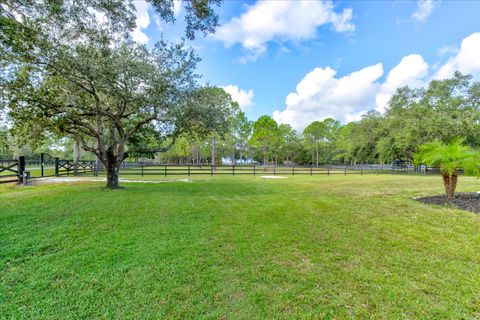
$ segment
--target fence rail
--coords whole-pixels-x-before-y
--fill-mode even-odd
[[[399,165],[353,165],[349,166],[341,165],[308,166],[266,165],[198,165],[188,164],[184,165],[135,162],[124,162],[120,169],[120,176],[163,176],[224,175],[322,175],[350,175],[355,174],[359,175],[370,174],[412,174],[423,175],[439,173],[439,169],[425,166]],[[98,165],[96,161],[83,160],[75,164],[73,160],[61,160],[53,157],[53,165],[45,166],[49,164],[42,155],[40,162],[25,161],[25,157],[20,157],[16,160],[0,160],[0,183],[12,182],[23,183],[30,178],[34,179],[39,177],[92,174],[97,175],[104,172],[104,168]]]
[[[424,166],[420,166],[416,167],[412,166],[399,167],[385,166],[339,166],[335,165],[329,166],[271,166],[255,165],[251,166],[245,165],[187,165],[165,164],[133,163],[123,163],[120,169],[120,175],[150,176],[155,175],[159,176],[180,175],[188,176],[195,175],[255,175],[260,174],[264,175],[268,174],[275,175],[321,175],[382,174],[417,174],[422,175],[438,173],[438,169]]]
[[[61,160],[55,157],[55,176],[69,175],[71,174],[73,175],[91,173],[96,174],[97,170],[95,161],[83,160],[79,161],[76,165],[73,160]]]
[[[18,164],[18,159],[16,160],[0,160],[0,183],[18,182],[18,175],[19,171]]]
[[[0,160],[0,183],[16,182],[19,184],[27,183],[29,176],[29,172],[25,170],[26,163],[24,155],[15,160]]]

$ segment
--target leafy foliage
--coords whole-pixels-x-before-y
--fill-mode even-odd
[[[463,144],[465,140],[464,138],[457,138],[448,143],[444,143],[438,140],[424,144],[419,147],[419,151],[415,155],[415,163],[424,163],[432,166],[439,167],[442,175],[445,187],[445,191],[448,198],[454,198],[457,182],[458,170],[462,169],[467,173],[478,175],[480,174],[480,152]]]
[[[271,156],[277,142],[278,138],[278,125],[269,115],[264,115],[259,118],[253,125],[253,133],[250,139],[250,144],[256,148],[262,154],[263,158],[263,163],[267,163],[268,156]]]
[[[217,102],[209,104],[203,103],[203,113],[195,119],[185,113],[192,104],[192,98],[199,100],[204,94],[198,95],[195,70],[198,59],[190,49],[185,49],[182,43],[172,46],[160,41],[152,51],[131,41],[130,33],[135,27],[135,8],[132,1],[111,0],[48,1],[44,2],[2,0],[0,4],[0,59],[3,72],[0,76],[0,84],[6,97],[2,99],[2,107],[6,106],[14,125],[14,134],[29,141],[46,139],[50,135],[73,137],[77,141],[82,141],[83,148],[94,153],[107,169],[107,187],[118,187],[118,168],[128,154],[126,149],[144,147],[151,147],[154,139],[159,142],[170,136],[172,144],[182,132],[212,125],[218,127],[226,117],[220,105],[216,112],[208,109]],[[203,0],[199,1],[184,1],[187,37],[193,40],[196,29],[206,34],[213,31],[218,24],[218,17],[211,6],[220,4],[221,0]],[[169,1],[151,1],[160,18],[168,22],[174,22],[174,2]]]
[[[426,164],[440,168],[442,174],[450,176],[455,175],[459,169],[464,169],[467,173],[479,175],[480,171],[480,152],[468,146],[464,145],[465,138],[457,138],[448,143],[444,143],[438,140],[424,144],[419,147],[419,151],[415,155],[415,162],[419,164]]]

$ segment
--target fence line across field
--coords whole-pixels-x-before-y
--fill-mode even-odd
[[[123,162],[119,172],[120,176],[160,176],[227,175],[315,175],[348,175],[355,174],[359,175],[370,174],[412,174],[423,175],[439,173],[439,169],[425,166],[402,165],[391,164],[345,165],[300,166],[294,165],[247,165],[239,164],[235,165],[187,164],[163,164],[152,162]],[[25,183],[29,179],[54,176],[91,174],[96,175],[104,173],[104,169],[98,161],[82,160],[75,164],[73,160],[62,160],[55,158],[48,162],[44,161],[45,156],[41,155],[41,161],[26,161],[24,156],[14,160],[0,160],[0,183],[11,182]]]
[[[256,175],[260,174],[285,175],[317,175],[321,174],[325,175],[374,174],[429,174],[438,173],[438,169],[424,166],[408,166],[397,168],[389,166],[382,167],[381,165],[375,166],[340,166],[336,165],[328,166],[293,166],[251,165],[188,165],[166,164],[124,163],[120,169],[120,175],[134,175],[138,176],[161,175],[165,176],[174,175],[184,175],[188,176],[195,175]]]

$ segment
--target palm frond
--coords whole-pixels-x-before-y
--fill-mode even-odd
[[[414,159],[417,164],[421,163],[432,166],[439,167],[442,173],[451,176],[455,174],[457,170],[463,168],[467,174],[471,174],[480,175],[480,152],[476,149],[464,145],[465,138],[459,137],[446,144],[438,140],[433,141],[420,146],[417,154],[415,154]]]

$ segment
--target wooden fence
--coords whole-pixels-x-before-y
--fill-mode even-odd
[[[185,165],[131,162],[124,162],[120,169],[120,176],[136,176],[140,177],[153,176],[164,176],[223,175],[293,175],[328,175],[338,175],[391,174],[412,174],[423,175],[440,173],[437,168],[422,166],[415,167],[410,165],[399,166],[387,165],[367,165],[345,166],[338,165],[322,166],[303,166],[247,165]],[[96,175],[105,173],[102,167],[97,165],[95,161],[84,160],[75,165],[73,160],[61,160],[53,157],[54,166],[44,171],[44,159],[42,154],[41,161],[37,164],[25,163],[25,157],[20,157],[16,160],[0,160],[0,183],[11,182],[24,183],[29,179],[52,176],[77,175],[91,174]],[[30,168],[37,170],[37,174],[31,175]]]
[[[84,174],[88,173],[97,174],[98,170],[96,167],[96,161],[85,160],[79,161],[76,165],[73,160],[61,160],[55,157],[55,176]]]
[[[0,160],[0,183],[7,183],[16,182],[19,184],[27,183],[29,176],[29,172],[25,170],[26,166],[25,156],[21,156],[14,160]]]
[[[0,160],[0,183],[17,182],[18,180],[18,160]]]
[[[287,166],[239,165],[181,165],[133,163],[124,163],[120,170],[120,175],[145,176],[161,176],[180,175],[184,176],[201,175],[304,175],[347,175],[356,174],[360,175],[367,174],[418,174],[422,175],[438,173],[438,169],[423,166],[419,167],[408,166],[399,168],[377,166],[379,167],[349,166]]]

